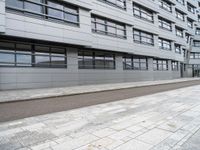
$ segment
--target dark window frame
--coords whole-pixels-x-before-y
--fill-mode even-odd
[[[6,5],[6,8],[8,11],[21,13],[25,15],[31,16],[32,17],[42,19],[40,18],[50,21],[55,21],[61,23],[66,23],[72,25],[79,26],[80,22],[79,21],[79,8],[76,6],[74,6],[65,2],[56,2],[49,0],[43,0],[40,2],[35,2],[27,0],[21,0],[23,3],[23,7],[22,9],[15,7],[13,7]],[[41,13],[35,12],[28,10],[25,7],[25,3],[27,2],[36,5],[41,6],[43,9]],[[51,9],[57,11],[62,12],[62,19],[57,17],[51,16],[48,13],[48,9]],[[77,17],[77,21],[76,22],[68,20],[65,19],[66,15],[65,17],[66,14],[75,16]],[[56,8],[48,5],[48,2],[52,2],[59,5],[62,5],[62,9]],[[65,10],[68,8],[68,9],[72,9],[76,11],[76,13]]]

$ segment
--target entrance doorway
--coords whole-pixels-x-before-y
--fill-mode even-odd
[[[194,69],[193,72],[193,76],[196,77],[200,77],[200,69]]]

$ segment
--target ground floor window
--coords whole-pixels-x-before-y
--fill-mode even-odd
[[[148,66],[147,59],[146,57],[139,56],[127,55],[123,57],[123,66],[124,70],[148,70]]]
[[[179,69],[178,62],[176,61],[172,61],[172,70],[174,71],[178,71]]]
[[[115,55],[111,53],[102,52],[98,51],[86,51],[82,50],[84,51],[79,51],[78,54],[78,63],[79,69],[115,69]]]
[[[155,71],[158,70],[164,71],[168,70],[168,62],[169,61],[165,60],[154,59],[153,62],[153,67]]]
[[[18,42],[10,41],[0,41],[0,66],[4,66],[23,67],[38,67],[65,68],[67,67],[67,63],[66,48],[62,47],[58,47],[54,46],[44,45],[29,43]]]

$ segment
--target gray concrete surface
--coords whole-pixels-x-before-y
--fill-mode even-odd
[[[141,97],[135,98],[124,99],[120,101],[114,102],[61,112],[44,115],[6,122],[0,124],[0,149],[5,150],[10,150],[14,149],[23,150],[179,150],[186,149],[199,150],[200,145],[198,141],[199,137],[200,123],[200,85],[159,93]]]
[[[105,103],[130,98],[142,96],[155,93],[186,87],[200,84],[200,80],[195,80],[193,81],[177,82],[165,84],[146,86],[141,86],[131,88],[108,91],[105,91],[92,93],[88,93],[68,96],[56,97],[51,98],[35,99],[27,101],[20,101],[12,102],[0,103],[0,122],[14,120],[33,116],[51,113],[56,112],[69,110],[77,108]]]
[[[70,87],[50,88],[35,89],[23,90],[10,90],[0,91],[0,103],[3,102],[17,101],[34,99],[43,98],[53,97],[62,96],[66,96],[80,94],[86,93],[97,92],[113,90],[130,88],[141,87],[153,85],[158,85],[174,83],[178,83],[188,81],[200,81],[200,78],[182,78],[180,79],[166,80],[148,81],[138,82],[118,83],[106,84],[90,85],[74,86]]]

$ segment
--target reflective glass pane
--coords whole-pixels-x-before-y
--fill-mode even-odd
[[[23,9],[23,1],[19,0],[6,0],[6,6],[9,7],[13,7]]]

